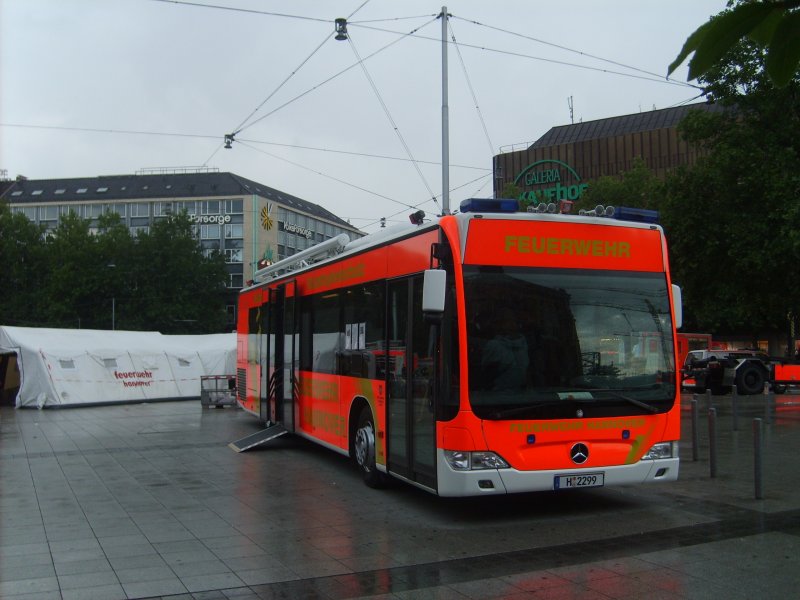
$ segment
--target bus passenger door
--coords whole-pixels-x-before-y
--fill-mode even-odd
[[[296,368],[299,349],[297,342],[295,322],[295,282],[291,281],[269,291],[269,312],[267,363],[268,382],[267,405],[268,420],[273,423],[280,423],[289,431],[294,431],[294,392],[296,385]]]
[[[268,391],[269,385],[269,354],[271,345],[269,333],[268,329],[270,308],[268,291],[263,294],[263,298],[256,314],[257,328],[256,342],[257,346],[257,355],[258,373],[259,380],[258,384],[259,414],[260,421],[266,424],[270,420],[268,399],[269,395]]]
[[[389,282],[387,298],[388,307],[387,382],[388,424],[388,470],[432,489],[436,489],[435,454],[435,434],[433,386],[435,340],[431,340],[431,329],[422,317],[422,276]]]
[[[298,386],[297,370],[299,363],[299,334],[296,319],[296,282],[293,280],[280,287],[278,291],[282,294],[283,312],[283,346],[282,380],[283,388],[282,393],[279,397],[281,401],[279,422],[290,432],[295,432],[296,413]]]

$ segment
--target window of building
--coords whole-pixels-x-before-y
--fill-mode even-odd
[[[60,214],[64,216],[71,214],[73,214],[78,217],[82,217],[82,205],[60,205],[59,210]]]
[[[149,217],[149,203],[132,203],[129,205],[130,209],[130,217]]]
[[[230,199],[225,201],[225,214],[243,214],[243,199]]]
[[[126,216],[127,205],[122,203],[109,204],[108,211],[118,214],[122,217]]]
[[[101,359],[103,360],[104,367],[109,368],[115,368],[118,366],[117,361],[115,358],[105,358]]]
[[[98,193],[105,193],[107,192],[109,188],[107,187],[98,187],[96,191]]]
[[[42,194],[43,192],[43,190],[35,190],[30,194],[33,196],[38,196]]]
[[[216,215],[220,213],[220,201],[201,201],[201,215]]]
[[[196,215],[197,213],[196,201],[188,201],[184,202],[174,202],[174,210],[176,214],[184,210],[186,211],[188,215]]]
[[[99,203],[93,204],[84,205],[84,218],[90,219],[94,219],[98,218],[103,214],[104,210],[104,205]]]
[[[155,202],[153,206],[153,215],[157,217],[164,217],[172,214],[173,206],[173,202]]]
[[[243,288],[243,274],[239,273],[230,273],[229,276],[229,286],[227,287],[234,288]],[[234,315],[235,313],[235,306],[234,308]]]
[[[88,188],[84,188],[78,188],[76,191],[77,194],[85,194],[88,190]]]
[[[220,239],[220,224],[205,224],[201,226],[201,239]]]
[[[54,193],[56,194],[54,195],[61,195],[65,193],[67,189],[61,188],[60,189],[56,189]]]
[[[16,190],[18,191],[13,191],[11,194],[11,196],[18,197],[16,196],[20,196],[24,193],[22,191]]]
[[[243,224],[225,224],[225,238],[243,238]]]
[[[56,205],[49,205],[40,207],[39,216],[41,221],[50,220],[57,220],[59,215],[59,207]]]
[[[59,364],[61,368],[61,369],[70,370],[74,370],[76,367],[73,359],[59,359]]]
[[[149,226],[131,226],[130,229],[131,235],[135,237],[139,235],[140,233],[144,235],[149,233]]]
[[[242,259],[243,253],[242,249],[237,249],[225,249],[225,259],[227,263],[242,263]]]

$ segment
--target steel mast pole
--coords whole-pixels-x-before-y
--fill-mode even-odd
[[[449,118],[448,95],[448,67],[447,44],[447,21],[448,15],[446,6],[443,6],[441,14],[442,24],[442,215],[450,214],[449,197]]]

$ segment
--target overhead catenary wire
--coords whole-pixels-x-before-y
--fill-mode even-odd
[[[271,153],[241,141],[238,141],[239,144],[252,150],[266,155],[278,160],[285,162],[294,166],[321,176],[361,191],[371,194],[375,196],[403,206],[412,209],[417,207],[400,201],[390,197],[346,181],[334,176]]]
[[[329,19],[321,18],[309,17],[301,15],[297,15],[260,10],[202,3],[185,0],[151,0],[149,1],[199,8],[212,9],[269,16],[319,22],[329,22]]]
[[[238,133],[247,129],[253,126],[314,91],[329,83],[359,65],[358,61],[348,66],[294,97],[246,125],[240,128]],[[373,52],[364,58],[363,61],[369,60],[393,46],[399,42],[413,35],[419,30],[436,21],[434,18],[407,33],[399,32],[392,32],[399,35],[399,37],[381,48]]]
[[[585,52],[562,45],[547,41],[527,35],[497,27],[489,25],[473,20],[466,19],[455,16],[453,18],[468,22],[489,29],[513,36],[521,38],[579,55],[634,71],[640,72],[658,78],[662,78],[662,75],[616,61]]]
[[[348,36],[348,41],[368,82],[369,83],[394,131],[401,143],[430,196],[439,208],[439,205],[434,193],[413,155],[403,135],[391,114],[367,68],[358,51],[352,39],[352,36]]]
[[[290,144],[257,140],[243,138],[239,140],[253,144],[260,144],[290,148],[330,153],[347,155],[370,158],[390,160],[406,162],[411,162],[412,159],[405,157],[369,153],[317,147],[294,144]],[[451,167],[457,168],[486,171],[492,171],[489,168],[470,165],[456,164],[451,164]],[[442,165],[440,161],[430,161],[417,159],[416,162],[429,165],[438,166]]]
[[[140,131],[132,130],[99,128],[60,126],[42,125],[22,123],[0,123],[0,127],[24,128],[73,132],[133,135],[146,135],[217,140],[219,136],[214,134],[197,134],[173,132]],[[236,140],[244,142],[305,150],[347,155],[391,161],[408,162],[411,160],[405,157],[349,151],[331,148],[324,148],[243,138]],[[491,169],[472,165],[452,164],[451,167],[471,170],[490,171]],[[418,160],[421,164],[440,165],[440,162],[434,161]]]
[[[240,124],[234,130],[233,135],[238,134],[246,123],[251,118],[306,64],[330,39],[330,33],[326,33],[324,37],[317,47],[274,89]],[[349,16],[353,16],[365,6],[371,0],[366,0],[354,11]]]
[[[489,52],[522,58],[574,68],[592,71],[658,83],[690,88],[701,89],[696,85],[665,78],[660,75],[647,76],[643,74],[628,73],[597,67],[542,57],[484,46],[462,42],[458,42],[460,46]],[[374,27],[367,25],[357,25],[363,28],[386,33],[400,33],[393,30]],[[416,33],[414,37],[418,39],[441,43],[441,39]],[[447,44],[453,44],[449,40]]]
[[[447,23],[451,38],[462,69],[463,74],[469,90],[489,148],[490,155],[494,153],[494,148],[484,119],[473,87],[467,71],[466,65],[462,55],[453,30],[451,21],[448,19]]]

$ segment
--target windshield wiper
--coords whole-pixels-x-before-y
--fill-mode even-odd
[[[507,418],[522,414],[534,409],[551,406],[563,406],[566,402],[587,403],[593,403],[597,400],[593,398],[562,398],[564,399],[552,400],[548,400],[536,402],[522,406],[495,412],[493,416],[497,419]]]
[[[609,388],[581,388],[582,391],[585,391],[597,393],[605,393],[609,394],[615,398],[620,399],[653,413],[658,412],[659,408],[652,405],[621,393],[617,390]]]

